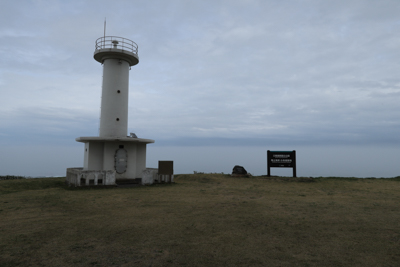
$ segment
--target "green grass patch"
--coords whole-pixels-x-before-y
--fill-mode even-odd
[[[220,174],[194,174],[190,175],[176,175],[174,184],[121,188],[114,187],[77,189],[66,187],[62,178],[30,179],[0,181],[0,266],[216,266],[396,266],[400,260],[400,207],[400,185],[398,177],[393,179],[373,179],[262,177],[236,178]]]
[[[65,178],[31,178],[29,179],[22,179],[4,180],[0,181],[0,194],[12,193],[24,191],[29,190],[38,190],[52,188],[61,188],[65,187]]]

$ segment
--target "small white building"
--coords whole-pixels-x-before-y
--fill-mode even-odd
[[[103,72],[100,126],[99,136],[93,137],[77,137],[76,141],[84,143],[84,164],[83,168],[68,168],[66,180],[68,184],[77,186],[88,185],[114,185],[116,182],[125,183],[137,182],[142,184],[153,183],[153,178],[157,173],[157,169],[146,169],[146,145],[155,141],[150,139],[137,138],[135,134],[127,135],[128,127],[129,72],[131,67],[139,63],[138,51],[138,47],[136,43],[126,38],[111,36],[105,36],[96,40],[94,59],[103,65]]]

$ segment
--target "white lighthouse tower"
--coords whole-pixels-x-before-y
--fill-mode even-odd
[[[133,134],[127,137],[128,123],[129,76],[130,67],[139,64],[138,47],[136,43],[126,38],[111,36],[104,36],[96,40],[94,59],[103,65],[102,95],[101,104],[101,113],[99,135],[98,137],[82,137],[76,138],[76,141],[84,143],[84,164],[83,168],[75,168],[67,169],[67,183],[78,185],[108,185],[123,182],[135,181],[140,182],[143,174],[146,169],[146,145],[149,143],[154,143],[154,140],[138,138]]]

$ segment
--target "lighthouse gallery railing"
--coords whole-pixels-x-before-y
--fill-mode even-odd
[[[96,51],[99,50],[108,48],[119,49],[127,51],[136,54],[138,54],[138,46],[136,43],[131,40],[125,38],[114,36],[104,36],[106,37],[101,37],[96,40],[95,49]]]

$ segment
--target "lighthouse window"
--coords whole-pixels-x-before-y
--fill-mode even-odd
[[[117,93],[120,93],[120,90],[117,90]]]
[[[119,118],[116,118],[117,121],[119,121]]]

